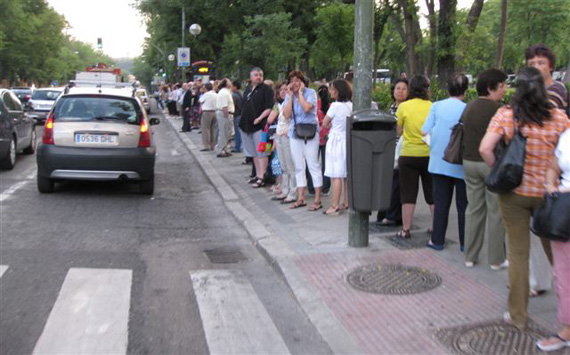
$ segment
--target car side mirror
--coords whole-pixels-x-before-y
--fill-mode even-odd
[[[149,120],[149,123],[151,126],[160,124],[160,120],[161,119],[154,117]]]

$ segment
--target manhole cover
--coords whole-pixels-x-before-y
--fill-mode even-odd
[[[398,265],[384,265],[374,264],[360,267],[352,271],[347,277],[347,281],[352,287],[361,291],[380,294],[399,295],[414,294],[428,291],[440,285],[442,281],[440,276],[428,270],[420,268]]]
[[[238,248],[224,247],[219,247],[221,248],[216,248],[204,250],[205,254],[212,263],[219,263],[223,264],[230,263],[236,263],[247,260],[246,256]]]
[[[440,330],[436,333],[436,337],[450,350],[455,354],[468,355],[483,354],[520,355],[545,354],[536,347],[536,341],[541,338],[548,335],[549,333],[538,328],[533,322],[529,322],[529,328],[524,331],[519,331],[516,327],[507,324],[501,321],[492,322]],[[553,354],[567,354],[565,348]]]

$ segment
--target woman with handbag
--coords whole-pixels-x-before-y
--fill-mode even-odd
[[[557,322],[563,325],[563,329],[551,337],[542,339],[537,342],[537,346],[544,351],[554,351],[570,345],[570,241],[570,230],[566,229],[566,241],[560,241],[552,240],[551,244],[554,262],[553,266],[558,303]],[[570,197],[570,130],[566,130],[560,137],[553,161],[546,174],[546,179],[545,186],[547,194],[563,194]],[[560,216],[570,216],[570,210],[557,210],[556,214]]]
[[[541,204],[544,193],[545,172],[553,157],[557,142],[561,134],[570,127],[570,122],[563,111],[555,109],[548,97],[540,71],[534,68],[523,68],[517,78],[517,89],[512,101],[512,105],[500,108],[492,119],[480,146],[479,151],[485,162],[492,168],[496,162],[498,167],[504,166],[504,159],[496,160],[494,153],[495,147],[503,137],[509,144],[506,150],[508,154],[512,144],[516,142],[517,151],[512,153],[510,158],[514,158],[522,151],[523,156],[522,169],[522,179],[514,179],[511,169],[503,171],[492,170],[487,180],[487,187],[494,172],[507,175],[509,181],[517,181],[510,185],[511,191],[502,190],[499,196],[499,204],[507,232],[509,271],[509,282],[510,288],[508,302],[509,312],[504,313],[504,320],[521,329],[526,328],[529,290],[529,281],[530,219],[532,211]],[[527,141],[525,145],[520,146],[521,142]]]
[[[323,178],[320,167],[318,154],[319,144],[317,109],[317,95],[315,90],[305,87],[305,77],[302,71],[292,71],[288,76],[288,90],[286,98],[284,102],[283,114],[286,119],[291,119],[291,123],[289,131],[291,154],[294,162],[297,187],[297,201],[289,208],[294,209],[306,206],[305,197],[305,192],[307,185],[307,180],[305,174],[305,162],[310,172],[315,192],[315,198],[313,204],[310,206],[309,211],[316,211],[322,208],[322,201],[321,203]]]
[[[462,74],[456,74],[449,79],[448,86],[449,98],[433,103],[427,118],[422,128],[422,135],[431,134],[430,154],[428,170],[432,174],[434,203],[435,208],[433,222],[433,231],[430,239],[427,244],[428,247],[438,251],[444,248],[450,208],[455,190],[455,196],[458,219],[458,226],[460,247],[463,251],[465,228],[465,212],[467,205],[467,200],[463,164],[452,164],[444,160],[444,151],[450,140],[451,129],[459,122],[466,105],[463,101],[469,82],[467,77]]]

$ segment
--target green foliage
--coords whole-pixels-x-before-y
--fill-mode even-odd
[[[378,105],[379,110],[384,111],[389,111],[390,107],[393,103],[393,98],[392,100],[390,85],[384,84],[377,84],[375,88],[373,89],[371,94],[372,100],[376,102]]]

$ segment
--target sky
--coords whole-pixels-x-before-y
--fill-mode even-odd
[[[83,42],[91,44],[96,48],[98,38],[102,38],[103,52],[113,58],[133,58],[142,54],[142,46],[148,34],[138,11],[131,6],[136,0],[99,0],[95,2],[86,0],[46,0],[58,13],[64,15],[70,26],[68,34]],[[458,0],[458,8],[468,8],[474,0]],[[419,0],[421,13],[427,14],[425,1]],[[427,26],[427,21],[423,20],[421,26]]]
[[[144,38],[148,36],[145,26],[137,10],[131,6],[136,0],[99,0],[95,1],[79,0],[47,0],[48,4],[65,17],[71,27],[66,32],[77,40],[93,45],[97,49],[97,38],[102,38],[103,52],[113,58],[132,58],[141,55]]]

